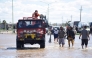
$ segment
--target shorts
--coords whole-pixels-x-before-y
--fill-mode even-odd
[[[59,38],[59,44],[63,44],[64,46],[65,42],[65,38]]]
[[[70,37],[68,37],[68,44],[70,44],[70,41],[74,46],[74,39]]]
[[[90,34],[92,34],[92,31],[90,31]]]
[[[83,44],[88,45],[88,39],[82,39],[82,45],[85,45]]]
[[[58,34],[54,34],[54,38],[58,38]]]

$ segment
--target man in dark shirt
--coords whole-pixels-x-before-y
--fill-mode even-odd
[[[90,40],[88,31],[85,29],[88,27],[84,26],[84,28],[81,32],[79,38],[79,40],[82,35],[81,41],[82,40],[81,46],[82,44],[82,50],[85,43],[85,48],[87,48],[88,42],[88,40]]]
[[[67,34],[68,44],[70,48],[70,41],[72,44],[72,48],[74,45],[75,34],[72,27],[69,27],[67,31]]]
[[[90,33],[92,36],[92,25],[90,28]]]

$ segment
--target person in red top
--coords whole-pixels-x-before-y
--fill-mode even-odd
[[[36,11],[32,14],[32,18],[34,19],[38,19],[38,15],[39,17],[40,15],[38,12],[38,10],[34,10]]]

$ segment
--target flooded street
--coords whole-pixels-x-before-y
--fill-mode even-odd
[[[0,34],[0,58],[92,58],[92,38],[91,40],[92,36],[90,36],[90,39],[89,44],[87,49],[82,49],[81,46],[81,40],[80,40],[78,35],[76,35],[75,42],[75,43],[74,47],[69,47],[71,48],[68,47],[67,38],[65,41],[65,46],[62,48],[61,46],[60,48],[58,43],[54,43],[53,36],[52,37],[52,42],[50,43],[48,43],[49,37],[50,36],[46,35],[46,48],[42,49],[40,49],[38,44],[32,45],[27,44],[29,45],[25,45],[25,48],[20,50],[17,50],[16,47],[16,35],[14,34]]]

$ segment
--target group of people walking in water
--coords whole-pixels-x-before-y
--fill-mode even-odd
[[[65,37],[68,41],[68,45],[70,49],[70,43],[71,43],[73,48],[74,44],[75,36],[76,33],[72,27],[68,26],[66,29],[66,30],[61,26],[59,30],[56,28],[53,30],[54,36],[54,42],[58,42],[60,47],[62,46],[63,48],[65,44]],[[81,39],[81,45],[83,50],[84,46],[83,48],[84,45],[85,43],[85,48],[87,48],[88,42],[89,39],[90,41],[89,33],[86,29],[87,27],[85,25],[79,36],[79,39]]]

